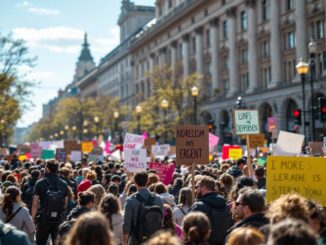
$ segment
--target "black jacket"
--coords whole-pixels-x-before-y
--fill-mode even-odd
[[[269,223],[268,219],[265,216],[264,218],[264,214],[260,213],[256,213],[248,217],[232,226],[228,231],[228,234],[230,234],[234,229],[242,227],[251,227],[259,229],[261,227]]]
[[[87,208],[82,206],[78,206],[74,208],[73,208],[70,213],[67,217],[67,219],[68,221],[74,218],[75,219],[76,219],[81,215],[85,213],[91,211]]]
[[[204,213],[209,217],[211,224],[211,236],[209,242],[210,244],[219,245],[224,245],[226,236],[227,235],[227,231],[231,226],[232,221],[230,211],[228,207],[225,199],[220,195],[216,193],[212,192],[205,195],[201,198],[197,200],[191,209],[191,211],[200,211]]]

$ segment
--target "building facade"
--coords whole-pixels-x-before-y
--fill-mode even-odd
[[[242,107],[259,110],[261,128],[263,132],[267,134],[267,123],[268,117],[276,117],[279,130],[293,131],[295,126],[292,112],[293,108],[303,108],[302,83],[296,72],[296,64],[302,59],[308,63],[309,57],[308,44],[313,37],[317,45],[317,50],[315,59],[314,94],[315,104],[318,97],[326,97],[326,23],[326,2],[322,0],[223,0],[218,1],[206,0],[156,0],[156,23],[139,34],[133,42],[131,50],[133,63],[135,98],[145,100],[150,95],[151,85],[146,73],[158,65],[170,64],[174,68],[181,62],[184,78],[195,72],[203,74],[203,85],[200,94],[203,99],[200,105],[201,122],[206,123],[211,119],[215,120],[218,128],[216,133],[221,135],[227,141],[224,136],[232,134],[232,110],[236,108],[237,97],[241,96]],[[311,104],[310,77],[307,76],[304,92],[305,96],[306,120],[311,122]],[[323,133],[324,126],[316,117],[316,128],[317,136]],[[303,134],[303,126],[299,131]],[[308,125],[308,132],[312,131]]]

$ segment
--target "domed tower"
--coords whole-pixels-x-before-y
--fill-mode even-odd
[[[73,83],[77,81],[84,76],[91,70],[94,68],[95,68],[95,63],[89,49],[89,45],[87,39],[87,33],[85,33],[84,38],[84,43],[82,44],[82,48],[81,53],[76,64],[75,74],[73,79]]]

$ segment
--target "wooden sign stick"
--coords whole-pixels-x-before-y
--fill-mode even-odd
[[[192,171],[191,169],[192,173],[192,200],[194,204],[195,200],[195,164],[193,161],[192,166]]]
[[[251,160],[250,151],[250,135],[247,135],[246,139],[247,149],[247,164],[249,175],[250,178],[254,178],[254,172],[251,162],[252,164]]]

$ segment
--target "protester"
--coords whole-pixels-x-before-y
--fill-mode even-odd
[[[95,172],[96,171],[90,171],[86,169],[84,170],[86,173],[86,178],[83,179],[78,186],[77,191],[80,192],[88,190],[93,184],[94,181],[96,181],[97,176]]]
[[[99,211],[105,215],[109,222],[110,228],[113,232],[115,236],[115,243],[118,245],[123,244],[123,218],[124,220],[123,214],[121,210],[120,203],[119,199],[114,195],[110,194],[106,195],[102,199],[98,208],[98,212]]]
[[[163,211],[163,227],[161,227],[165,230],[172,232],[172,233],[178,235],[181,239],[182,234],[182,230],[180,226],[173,221],[173,217],[172,210],[171,206],[168,204],[164,204]]]
[[[73,208],[70,213],[67,217],[67,220],[76,219],[81,215],[84,213],[91,211],[93,209],[95,200],[95,196],[93,192],[89,191],[86,191],[78,193],[78,203],[77,207]]]
[[[201,212],[191,212],[185,216],[182,227],[183,231],[184,243],[186,245],[201,245],[216,244],[214,243],[208,243],[209,237],[210,239],[211,227],[210,222],[206,215]]]
[[[194,211],[198,211],[202,212],[208,216],[210,221],[212,229],[211,235],[209,241],[212,244],[220,245],[224,244],[227,232],[231,225],[231,218],[230,211],[226,204],[226,200],[220,195],[215,192],[215,186],[216,188],[215,180],[211,177],[207,176],[203,176],[196,185],[197,193],[197,200],[192,207],[190,212]]]
[[[273,225],[271,229],[267,245],[317,245],[317,237],[314,233],[312,229],[304,222],[302,220],[287,218]]]
[[[29,245],[33,243],[31,242],[29,242],[29,240],[25,232],[23,232],[17,229],[13,226],[12,225],[3,223],[4,222],[0,220],[0,243],[6,245],[6,244],[15,245]]]
[[[124,243],[127,243],[131,245],[136,244],[140,244],[145,241],[149,239],[151,235],[158,231],[162,226],[163,218],[163,203],[162,199],[158,196],[152,193],[147,190],[146,186],[148,179],[148,174],[145,172],[137,172],[134,177],[135,184],[138,190],[138,192],[129,197],[126,201],[124,210],[125,212],[123,228],[124,238]],[[143,231],[150,231],[147,233],[143,233]],[[148,219],[152,219],[149,224]],[[146,216],[145,213],[150,214]]]
[[[49,235],[51,235],[52,241],[54,244],[58,231],[58,227],[64,218],[64,213],[66,209],[68,197],[68,187],[67,183],[59,178],[57,173],[58,171],[59,163],[54,160],[47,160],[45,168],[45,176],[41,179],[37,181],[35,185],[33,201],[32,208],[32,218],[36,223],[38,228],[36,232],[36,241],[37,245],[45,245],[47,241]]]
[[[74,224],[69,232],[66,237],[65,245],[104,245],[115,245],[113,236],[110,230],[109,225],[104,215],[98,212],[89,212],[80,216]]]
[[[154,188],[154,192],[160,196],[164,203],[168,204],[172,207],[174,207],[176,205],[174,196],[168,193],[168,191],[166,187],[162,182],[157,182],[159,183],[156,183]]]
[[[307,200],[307,204],[309,212],[309,215],[308,222],[311,228],[312,228],[316,235],[319,235],[319,244],[326,244],[326,232],[325,221],[326,223],[325,216],[325,210],[317,201],[311,200]]]
[[[229,236],[227,241],[227,245],[260,245],[265,243],[264,235],[254,228],[242,227],[232,230],[232,231]]]
[[[5,223],[9,223],[18,229],[25,232],[28,236],[31,242],[33,242],[35,227],[31,216],[28,209],[24,205],[21,201],[20,191],[16,186],[11,186],[7,188],[2,200],[0,212],[0,219]]]
[[[175,235],[173,233],[164,231],[165,232],[159,232],[154,235],[146,244],[147,245],[181,245],[179,238]]]
[[[93,193],[95,197],[94,202],[94,208],[96,209],[98,207],[101,200],[105,195],[106,194],[105,191],[104,187],[100,184],[95,184],[97,185],[93,185],[87,190]]]
[[[182,222],[184,217],[189,211],[193,204],[192,197],[192,190],[189,188],[185,187],[180,190],[179,195],[178,205],[173,208],[173,218],[176,223],[180,226],[182,225]]]
[[[22,189],[22,199],[25,204],[31,213],[33,198],[34,192],[34,188],[37,181],[40,177],[40,175],[41,175],[39,170],[32,170],[31,173],[31,178],[28,180],[26,182],[23,186]]]
[[[248,227],[259,228],[269,223],[268,219],[265,217],[263,212],[265,208],[265,202],[264,198],[260,192],[256,189],[252,187],[245,187],[239,191],[239,195],[236,201],[234,202],[232,210],[233,215],[238,222],[231,227],[228,231],[229,234],[235,229],[242,227]]]

